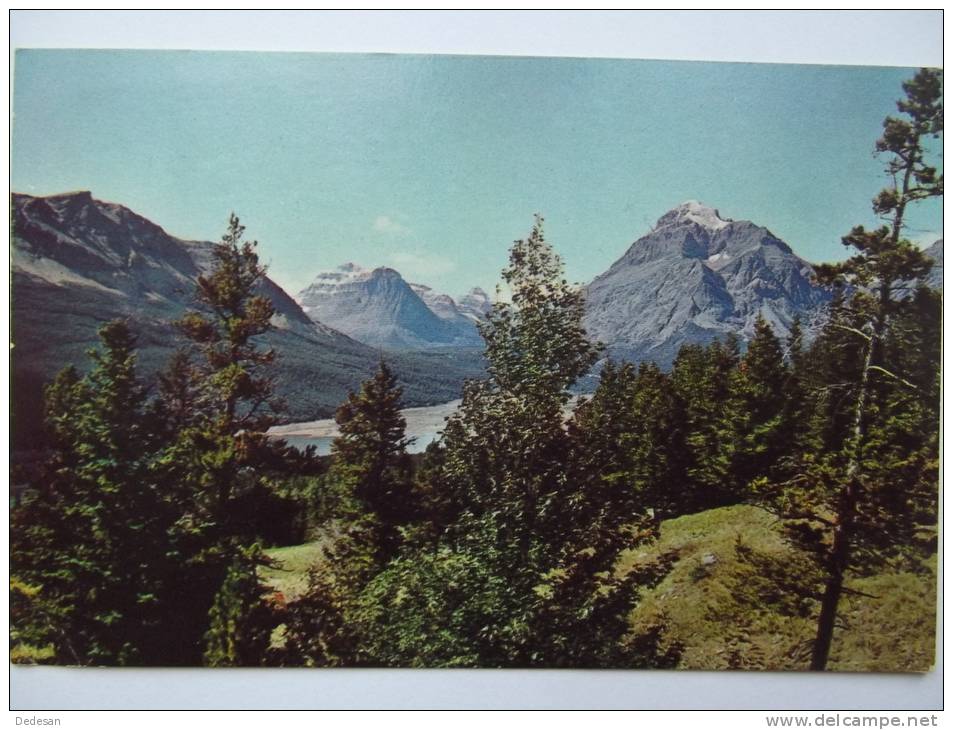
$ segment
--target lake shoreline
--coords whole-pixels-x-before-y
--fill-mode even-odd
[[[415,453],[423,451],[427,445],[438,438],[444,427],[447,418],[455,412],[461,403],[460,398],[449,402],[431,406],[421,406],[402,409],[401,413],[406,420],[406,436],[415,440],[408,448],[408,452]],[[269,437],[285,440],[292,445],[301,448],[310,445],[317,446],[319,454],[324,455],[330,452],[330,444],[340,433],[337,423],[333,418],[273,426],[267,433]]]

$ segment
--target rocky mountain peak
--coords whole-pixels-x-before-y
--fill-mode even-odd
[[[707,206],[695,200],[689,200],[672,209],[658,219],[654,230],[669,226],[681,226],[689,224],[695,224],[710,232],[720,231],[734,221],[722,217],[717,209]]]
[[[97,200],[87,191],[42,197],[12,193],[11,299],[12,325],[12,413],[17,426],[14,437],[17,447],[33,449],[42,436],[42,386],[70,362],[83,369],[90,364],[86,352],[100,343],[96,332],[103,323],[118,317],[126,319],[138,339],[138,366],[145,377],[165,368],[169,356],[185,343],[172,323],[196,305],[197,278],[212,265],[213,242],[186,241],[167,234],[161,227],[122,205]],[[377,367],[381,353],[313,320],[275,283],[265,276],[258,291],[274,303],[273,329],[261,336],[262,345],[280,352],[274,371],[277,392],[288,404],[287,418],[304,420],[332,414],[337,405]],[[408,405],[428,404],[457,398],[463,378],[478,377],[483,368],[476,357],[447,358],[405,353],[388,357],[399,373]],[[337,275],[357,277],[362,273],[352,263]]]
[[[660,217],[655,227],[632,244],[626,253],[587,287],[585,325],[590,337],[608,344],[614,355],[634,360],[650,359],[667,366],[681,345],[692,342],[705,343],[733,332],[744,339],[751,335],[757,316],[763,316],[783,338],[796,315],[809,329],[830,296],[811,281],[812,267],[762,225],[722,218],[716,209],[689,200]]]
[[[399,272],[389,267],[379,267],[369,270],[350,262],[334,270],[319,273],[311,284],[299,293],[297,299],[306,313],[315,320],[324,322],[368,345],[396,349],[424,349],[436,347],[475,346],[480,342],[472,321],[459,311],[453,299],[424,285],[407,283]]]
[[[475,287],[470,290],[458,300],[457,305],[459,311],[469,318],[475,321],[480,321],[492,308],[492,302],[488,294],[481,287]]]

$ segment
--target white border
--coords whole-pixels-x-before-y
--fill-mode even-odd
[[[105,47],[385,52],[572,56],[916,66],[942,64],[943,45],[938,11],[231,11],[62,11],[13,10],[10,17],[11,47]],[[394,708],[814,709],[925,710],[941,707],[942,665],[926,676],[697,673],[693,672],[424,670],[77,670],[43,667],[12,667],[12,708],[25,710],[46,710],[126,708],[233,709]]]

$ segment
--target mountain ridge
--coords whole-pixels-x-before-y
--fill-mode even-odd
[[[66,364],[88,367],[87,349],[98,345],[97,329],[108,320],[125,316],[138,336],[140,361],[145,375],[160,370],[173,350],[184,343],[170,323],[192,307],[197,276],[210,268],[213,243],[180,239],[123,205],[96,200],[88,190],[43,197],[12,194],[12,356],[14,435],[18,444],[39,434],[42,387]],[[812,266],[766,228],[749,221],[726,219],[715,209],[691,200],[666,212],[607,269],[584,288],[587,298],[584,325],[592,338],[608,343],[608,356],[636,361],[646,359],[667,366],[684,343],[704,343],[729,334],[748,336],[759,313],[784,337],[795,315],[809,332],[820,324],[830,293],[811,283]],[[326,417],[371,372],[386,348],[395,347],[386,354],[405,389],[405,406],[429,405],[458,398],[463,379],[483,374],[477,323],[491,308],[490,297],[477,287],[456,300],[425,285],[406,282],[398,271],[385,267],[369,270],[349,263],[324,278],[323,284],[360,284],[346,296],[364,296],[375,286],[388,312],[380,319],[359,308],[358,322],[370,328],[377,344],[366,344],[334,327],[266,277],[260,289],[275,305],[274,329],[261,342],[279,351],[278,389],[291,405],[286,422]],[[942,238],[924,251],[937,261],[927,280],[932,286],[942,287]]]
[[[69,363],[84,371],[88,366],[87,350],[98,345],[97,329],[116,317],[128,319],[137,338],[140,369],[146,377],[162,368],[174,349],[186,344],[171,323],[196,305],[194,297],[197,276],[211,265],[212,242],[178,240],[159,226],[122,205],[95,200],[89,190],[43,197],[14,193],[12,197],[13,236],[11,253],[13,418],[15,442],[22,447],[41,436],[42,386]],[[274,329],[259,339],[264,346],[276,348],[280,358],[275,368],[276,390],[290,405],[284,420],[305,420],[329,415],[364,378],[370,376],[383,353],[308,317],[282,288],[266,277],[259,290],[275,304]],[[429,353],[387,353],[405,391],[405,405],[429,405],[458,398],[463,380],[483,372],[478,355],[471,352],[445,353],[437,350]]]

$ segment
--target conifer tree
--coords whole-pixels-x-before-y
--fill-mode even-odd
[[[786,459],[777,465],[779,474],[790,467],[791,459],[809,448],[811,433],[811,416],[809,396],[810,372],[816,367],[816,363],[809,364],[802,325],[799,317],[794,317],[786,343],[785,360],[787,367],[787,376],[783,385],[783,402],[781,418],[780,438],[788,444]]]
[[[734,406],[738,411],[738,428],[732,476],[739,492],[743,492],[754,477],[773,474],[787,450],[791,445],[784,427],[785,386],[788,379],[788,372],[783,356],[781,344],[764,318],[759,315],[756,320],[753,336],[739,365],[735,380]]]
[[[191,394],[193,417],[190,426],[182,430],[174,454],[190,472],[183,478],[198,486],[197,500],[208,521],[214,522],[221,535],[241,535],[242,527],[231,518],[230,503],[244,490],[253,489],[256,479],[254,468],[264,459],[270,447],[265,433],[281,403],[274,397],[274,382],[266,367],[275,361],[275,351],[262,349],[255,338],[271,330],[272,302],[257,292],[266,272],[256,253],[257,242],[243,240],[244,228],[233,214],[225,234],[212,250],[213,269],[198,278],[196,297],[200,309],[187,313],[177,324],[202,357],[191,373],[178,355],[163,380],[163,394],[170,410],[175,411],[174,400]]]
[[[275,351],[262,349],[256,338],[270,330],[273,304],[258,292],[266,271],[256,255],[257,242],[244,240],[244,229],[236,215],[231,215],[226,232],[212,250],[212,270],[198,278],[196,293],[198,309],[187,313],[177,325],[198,352],[200,360],[190,368],[182,355],[175,356],[162,381],[162,410],[182,423],[170,445],[163,451],[162,464],[184,510],[175,535],[179,553],[188,561],[183,580],[188,587],[188,598],[180,608],[183,635],[199,661],[204,654],[212,604],[233,567],[247,559],[260,559],[260,553],[246,554],[246,546],[258,538],[255,518],[257,500],[267,499],[271,492],[263,479],[263,469],[280,457],[280,448],[270,443],[265,433],[281,404],[273,395],[274,383],[267,367],[275,360]],[[259,610],[240,602],[231,606]]]
[[[257,242],[243,240],[245,230],[237,216],[231,214],[225,235],[212,249],[213,269],[209,274],[198,276],[196,299],[203,311],[191,311],[177,323],[185,336],[198,347],[204,360],[200,370],[203,377],[203,405],[215,431],[233,438],[239,431],[255,433],[265,430],[273,422],[273,410],[276,405],[273,377],[263,370],[275,360],[274,350],[261,350],[254,338],[270,330],[274,307],[269,298],[257,293],[267,270],[260,264],[256,250]]]
[[[346,401],[338,409],[335,416],[341,434],[332,443],[332,480],[338,482],[334,487],[342,492],[345,519],[369,513],[379,526],[375,549],[382,562],[386,562],[396,551],[400,540],[399,528],[411,522],[416,517],[410,460],[405,448],[411,443],[405,436],[406,421],[400,412],[402,391],[388,365],[382,359],[374,376],[363,383],[359,393],[350,393]]]
[[[406,448],[411,441],[405,437],[405,420],[400,412],[402,391],[388,365],[382,360],[375,375],[363,383],[358,393],[350,393],[335,415],[341,434],[332,443],[332,464],[327,480],[334,492],[337,537],[324,551],[324,559],[313,566],[309,573],[307,591],[287,608],[288,662],[315,666],[355,665],[365,662],[368,654],[367,643],[372,636],[358,634],[356,615],[359,596],[371,579],[382,570],[397,553],[403,540],[402,532],[418,515],[417,496],[414,492],[411,463]]]
[[[155,427],[148,415],[145,390],[135,372],[135,340],[123,321],[113,321],[100,328],[101,350],[90,350],[94,368],[82,379],[72,367],[64,370],[46,390],[47,424],[55,448],[46,476],[31,500],[13,514],[13,573],[35,589],[33,610],[24,614],[37,623],[25,632],[53,644],[58,662],[74,664],[130,664],[155,663],[168,654],[166,644],[173,636],[166,620],[173,588],[169,582],[175,568],[167,533],[175,517],[153,465],[157,449]]]
[[[569,425],[574,444],[573,465],[584,479],[594,477],[617,484],[618,499],[625,498],[628,502],[617,506],[633,517],[642,509],[649,509],[656,522],[680,513],[691,498],[687,491],[685,432],[686,428],[684,408],[669,377],[653,363],[641,363],[637,370],[630,364],[618,366],[609,362],[602,369],[599,384],[592,398],[577,408]]]
[[[730,337],[723,341],[714,341],[706,347],[694,344],[682,346],[673,363],[672,380],[677,394],[685,408],[687,457],[686,465],[690,486],[681,500],[680,513],[695,512],[740,501],[741,497],[732,471],[738,444],[737,433],[741,413],[736,403],[733,385],[740,356],[738,339]]]
[[[643,497],[640,501],[641,507],[651,507],[656,522],[678,515],[688,499],[687,448],[686,440],[688,427],[684,404],[678,395],[670,376],[662,372],[656,364],[642,363],[639,367],[636,381],[633,408],[638,417],[636,447],[634,456],[636,482]]]
[[[859,225],[843,238],[843,244],[857,252],[844,262],[816,267],[819,282],[853,287],[840,313],[835,311],[828,328],[853,341],[862,361],[850,377],[849,423],[841,449],[820,460],[807,454],[801,471],[774,503],[788,518],[788,531],[794,542],[815,557],[821,583],[819,615],[810,668],[826,669],[841,598],[848,574],[862,572],[911,547],[915,534],[928,529],[936,488],[931,456],[934,429],[922,420],[915,429],[903,414],[911,394],[896,397],[903,389],[922,393],[922,385],[912,382],[902,370],[902,362],[891,358],[888,345],[896,322],[911,305],[911,299],[900,292],[929,272],[929,259],[903,235],[906,209],[914,202],[942,194],[942,175],[925,161],[927,139],[942,133],[942,76],[939,70],[923,69],[903,85],[906,98],[897,103],[903,118],[888,117],[875,149],[887,157],[886,172],[894,183],[874,197],[873,210],[888,223],[872,231]],[[912,459],[899,445],[905,439],[920,445]]]

